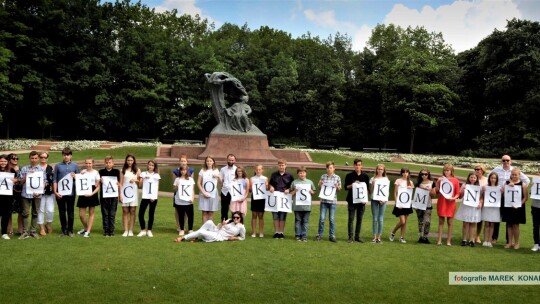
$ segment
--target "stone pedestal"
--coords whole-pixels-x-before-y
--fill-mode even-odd
[[[234,154],[239,162],[259,162],[263,163],[270,162],[275,162],[277,159],[271,152],[269,148],[268,140],[266,135],[242,135],[211,133],[206,143],[206,149],[198,157],[198,159],[203,159],[210,154],[217,161],[225,160],[228,154]]]

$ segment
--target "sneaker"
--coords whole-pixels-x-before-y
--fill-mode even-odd
[[[90,233],[89,232],[85,232],[83,236],[86,238],[89,238],[90,237]]]
[[[483,248],[484,247],[488,247],[488,241],[487,243],[486,241],[482,243]]]
[[[390,237],[389,235],[389,239],[392,243],[393,242],[395,238],[395,234],[391,233]]]
[[[321,241],[321,236],[320,235],[316,235],[315,240],[316,241]]]
[[[264,234],[260,233],[262,234],[259,234],[259,238],[264,238]]]
[[[69,232],[68,233],[69,238],[70,237],[74,237],[74,233],[71,231]]]
[[[131,231],[128,231],[128,236],[130,237],[134,236],[133,231],[129,230]]]
[[[279,234],[277,233],[276,232],[273,236],[274,239],[278,239],[279,238]]]
[[[488,247],[492,248],[493,246],[491,242],[487,242],[487,247]]]
[[[279,233],[279,237],[277,238],[281,239],[284,239],[285,237],[283,233]]]
[[[110,235],[108,234],[104,234],[105,237],[110,237]]]
[[[329,239],[330,242],[336,243],[337,241],[335,237],[336,236],[331,236]]]
[[[148,238],[149,237],[153,237],[153,234],[151,230],[148,230],[147,233]]]
[[[400,237],[400,241],[399,239],[400,243],[407,243],[405,239],[402,237]]]
[[[123,237],[127,237],[128,235],[128,231],[125,231],[122,235]]]
[[[39,239],[39,235],[35,232],[31,232],[33,233],[30,233],[30,235],[32,238]]]
[[[8,234],[4,234],[3,233],[2,238],[6,240],[10,240],[10,238]]]
[[[467,246],[468,244],[469,243],[465,240],[462,240],[461,242],[461,246]]]
[[[358,237],[353,240],[359,243],[363,243],[363,240]]]
[[[431,243],[427,237],[424,237],[424,244],[431,244]]]
[[[418,243],[423,243],[423,237],[420,237],[417,242]]]
[[[303,242],[307,242],[308,241],[307,238],[303,238],[302,240]]]
[[[78,233],[76,234],[83,235],[86,233],[86,230],[82,229],[81,230],[77,232]]]
[[[540,250],[540,246],[539,244],[535,244],[531,250],[535,252],[539,251]],[[5,237],[3,236],[2,236],[3,238]],[[9,240],[9,237],[8,238]]]
[[[378,239],[375,238],[370,242],[374,243],[378,243],[377,242]]]
[[[348,238],[347,243],[353,243],[353,238]]]
[[[29,237],[28,233],[25,232],[21,234],[18,239],[27,239]]]
[[[299,237],[295,238],[296,240],[300,242],[303,240]]]
[[[252,234],[251,237],[254,238],[256,237],[256,234]]]
[[[295,240],[300,241],[301,239],[301,237],[299,236],[295,236]]]
[[[475,243],[474,240],[470,240],[472,241],[468,241],[470,242],[468,243],[470,247],[475,247]]]
[[[377,243],[382,244],[382,243],[381,239],[377,239]]]
[[[137,236],[138,237],[142,237],[147,235],[147,232],[144,230],[143,230],[139,232]]]
[[[179,235],[180,236],[184,236],[185,234],[184,230],[180,230]]]

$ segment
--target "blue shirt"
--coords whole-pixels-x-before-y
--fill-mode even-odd
[[[61,162],[57,164],[56,165],[54,169],[54,183],[57,184],[64,177],[68,174],[72,173],[72,172],[76,173],[80,173],[79,168],[79,166],[75,163],[71,161],[69,163]],[[73,191],[72,195],[75,195],[75,189],[73,189]]]

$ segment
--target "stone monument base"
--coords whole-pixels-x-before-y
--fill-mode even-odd
[[[269,148],[268,140],[266,135],[242,135],[211,133],[206,143],[206,149],[197,158],[203,160],[209,155],[213,157],[217,161],[221,161],[226,160],[228,154],[234,154],[239,162],[245,163],[246,162],[259,162],[264,163],[277,161],[277,159],[271,152]]]

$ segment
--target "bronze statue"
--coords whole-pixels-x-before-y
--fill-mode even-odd
[[[210,90],[213,103],[212,109],[218,124],[211,133],[229,133],[236,134],[240,133],[259,134],[263,134],[252,122],[248,115],[252,112],[251,108],[248,104],[249,97],[241,82],[233,76],[225,72],[215,72],[211,74],[206,73],[205,76],[210,85]],[[229,107],[226,105],[225,95],[228,97]]]

